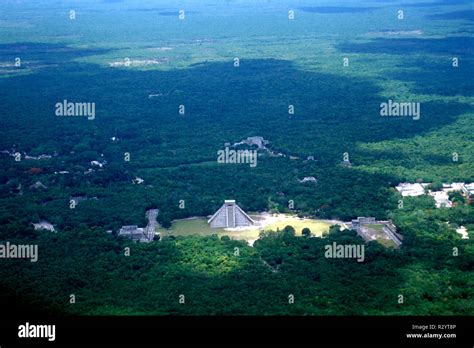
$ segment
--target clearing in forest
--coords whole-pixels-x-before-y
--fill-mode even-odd
[[[237,240],[245,240],[251,243],[259,238],[259,232],[266,230],[280,230],[289,225],[295,229],[297,236],[301,236],[302,229],[306,227],[310,229],[313,236],[320,236],[325,232],[329,230],[329,228],[333,223],[323,220],[303,218],[286,214],[276,214],[263,213],[259,214],[248,214],[256,223],[255,225],[230,229],[218,228],[211,228],[207,222],[207,218],[201,217],[195,217],[186,219],[174,220],[170,229],[166,229],[161,227],[157,228],[157,232],[163,237],[170,236],[182,236],[198,234],[203,236],[216,234],[220,237],[226,235]],[[344,227],[342,223],[341,227]]]

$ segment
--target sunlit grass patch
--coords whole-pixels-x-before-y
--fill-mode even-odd
[[[215,234],[219,236],[228,236],[233,239],[251,241],[258,239],[261,231],[282,229],[290,224],[295,230],[297,236],[301,236],[303,228],[309,228],[313,236],[320,236],[325,232],[329,230],[331,223],[322,220],[312,219],[304,219],[289,215],[283,214],[274,215],[266,214],[259,214],[253,215],[249,215],[256,221],[256,225],[232,230],[220,228],[211,228],[207,222],[207,218],[199,217],[178,220],[174,220],[170,229],[166,229],[159,227],[157,231],[162,237],[171,236],[175,236],[198,235],[207,236]]]

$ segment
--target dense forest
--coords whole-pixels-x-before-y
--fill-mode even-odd
[[[160,207],[159,222],[167,225],[172,219],[195,215],[208,215],[215,211],[225,198],[234,197],[248,211],[268,210],[270,200],[281,211],[287,210],[289,200],[293,200],[297,210],[307,215],[346,220],[363,214],[383,218],[387,211],[397,206],[389,188],[404,180],[457,180],[474,181],[472,162],[472,122],[461,130],[466,137],[459,137],[459,130],[443,134],[443,143],[432,133],[452,119],[469,111],[469,106],[457,102],[425,104],[423,116],[427,118],[420,122],[404,119],[385,119],[378,116],[378,106],[382,100],[377,94],[377,87],[367,81],[356,81],[321,73],[311,74],[300,72],[287,62],[271,60],[247,61],[238,71],[230,63],[204,64],[185,71],[153,72],[104,71],[94,66],[70,68],[66,71],[55,70],[0,81],[11,89],[19,89],[25,84],[31,87],[28,97],[17,95],[23,102],[13,100],[11,96],[0,96],[3,105],[9,105],[8,113],[25,115],[21,119],[13,117],[5,119],[6,128],[0,141],[1,147],[7,151],[30,155],[51,154],[52,158],[39,160],[25,159],[19,160],[2,153],[2,191],[7,205],[22,204],[23,208],[15,213],[28,219],[47,219],[63,230],[81,223],[115,229],[126,222],[141,223],[147,206]],[[256,134],[269,140],[271,148],[299,159],[272,157],[261,153],[255,168],[243,165],[217,165],[217,151],[227,143],[234,143]],[[95,120],[60,118],[54,115],[55,96],[62,90],[75,92],[65,100],[96,100],[97,116]],[[76,196],[97,197],[97,200],[82,202],[73,212],[69,207],[69,199]],[[318,179],[317,187],[298,184],[298,179],[311,175]],[[336,102],[339,95],[348,93],[348,85],[353,96],[341,107]],[[291,118],[282,100],[289,100],[297,111]],[[419,142],[432,150],[441,149],[434,154],[420,153]],[[177,109],[184,99],[189,114],[181,116]],[[157,101],[146,96],[158,91],[167,95]],[[346,152],[354,168],[341,165]],[[90,161],[105,161],[104,168],[93,167]],[[142,185],[131,184],[135,176],[145,179]],[[49,189],[31,188],[38,180]],[[427,140],[414,141],[409,138],[425,134]],[[177,208],[180,200],[186,201],[186,210]],[[459,152],[459,160],[453,163],[452,152]],[[404,177],[392,169],[395,163],[398,170],[404,169]],[[34,104],[38,98],[44,99],[46,103]],[[25,135],[19,140],[17,134],[24,131]],[[102,93],[91,92],[90,85]],[[307,161],[307,156],[313,156],[314,161]]]
[[[364,242],[353,232],[334,226],[325,238],[295,237],[291,226],[279,232],[267,233],[251,247],[244,242],[225,238],[195,236],[171,238],[149,244],[135,244],[106,235],[99,230],[83,230],[79,228],[53,236],[32,231],[20,238],[22,242],[38,243],[40,254],[39,262],[8,260],[0,270],[4,285],[15,289],[15,294],[27,294],[22,300],[41,307],[48,311],[75,314],[87,314],[138,315],[159,314],[308,315],[433,315],[437,314],[472,315],[473,309],[472,246],[435,221],[429,219],[423,220],[416,214],[401,215],[396,219],[404,229],[405,245],[400,249],[386,248],[375,242],[367,243],[364,263],[348,259],[329,259],[324,257],[324,246],[334,242],[342,244],[359,244]],[[458,256],[453,256],[452,247],[460,248]],[[70,295],[75,295],[75,304],[70,304]],[[424,230],[423,234],[416,233],[420,225]],[[130,247],[130,256],[125,256],[126,247]],[[180,303],[180,295],[184,295],[185,303]],[[399,303],[399,295],[403,295],[403,303]],[[295,303],[288,302],[291,294]],[[8,276],[14,272],[15,278]]]

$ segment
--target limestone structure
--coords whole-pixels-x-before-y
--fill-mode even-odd
[[[432,193],[433,196],[440,194],[439,199],[441,203],[446,203],[445,197],[442,197],[440,193],[443,192],[447,193],[452,192],[458,191],[468,197],[474,195],[474,183],[455,182],[453,183],[443,183],[441,191],[433,191],[430,188],[431,183],[400,183],[395,189],[403,196],[417,196],[426,194],[427,192]],[[445,202],[441,202],[442,199]],[[437,197],[434,198],[437,200]],[[447,204],[440,204],[445,205]]]
[[[235,202],[235,200],[225,200],[224,204],[208,221],[211,228],[233,228],[252,225],[255,223]]]
[[[471,184],[467,184],[463,185],[463,190],[462,188],[463,193],[464,193],[469,196],[474,196],[474,183],[469,183]]]
[[[386,238],[390,239],[399,247],[402,243],[403,237],[397,233],[396,227],[391,220],[385,221],[379,221],[372,217],[359,217],[356,219],[352,220],[351,228],[357,232],[364,240],[369,241],[377,239],[378,233],[378,228],[375,228],[375,225],[379,225],[381,227],[381,231],[386,237]]]
[[[450,201],[448,192],[443,190],[444,191],[437,191],[429,192],[429,195],[432,196],[435,201],[435,206],[438,208],[444,207],[451,208],[454,204]]]
[[[47,230],[52,232],[56,232],[54,226],[50,223],[46,221],[43,220],[38,223],[33,223],[35,231],[36,230]]]
[[[36,181],[36,183],[31,185],[30,186],[31,189],[47,189],[47,187],[40,181]]]
[[[270,144],[269,143],[269,141],[260,136],[252,136],[254,137],[249,137],[246,139],[234,144],[233,146],[236,146],[245,144],[251,146],[255,145],[256,147],[257,145],[258,149],[267,150],[266,145]]]
[[[155,234],[156,218],[158,215],[158,209],[151,209],[146,212],[146,216],[148,220],[148,225],[144,228],[140,228],[136,225],[130,225],[122,226],[118,233],[118,236],[128,238],[136,242],[141,242],[148,243],[153,241]]]
[[[317,183],[317,179],[316,178],[311,176],[312,177],[304,177],[304,178],[300,180],[301,179],[298,179],[299,183],[303,183],[310,182]]]
[[[377,224],[377,222],[375,218],[373,217],[359,217],[356,219],[352,220],[352,229],[356,231],[359,231],[361,227],[362,224]]]
[[[122,226],[122,227],[119,231],[118,236],[125,237],[133,240],[134,241],[140,241],[144,239],[145,237],[144,233],[144,229],[139,227],[135,225],[128,225],[126,226]]]
[[[409,196],[411,197],[423,195],[426,193],[425,188],[430,185],[427,183],[400,183],[396,188],[397,191],[404,197]]]

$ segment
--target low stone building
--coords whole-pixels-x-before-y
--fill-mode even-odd
[[[471,184],[467,184],[463,185],[462,192],[468,196],[474,196],[474,183],[469,183]]]
[[[140,228],[136,225],[125,225],[127,226],[122,226],[122,227],[119,231],[118,236],[123,237],[125,237],[135,241],[140,241],[145,238],[144,232],[144,228]]]
[[[269,143],[269,141],[260,136],[253,136],[251,137],[246,138],[248,139],[243,140],[240,142],[234,144],[233,146],[235,146],[245,144],[251,146],[257,146],[259,150],[260,149],[266,149],[266,145],[270,144]]]
[[[426,183],[400,183],[396,188],[397,191],[404,197],[409,196],[411,197],[423,195],[426,193],[425,188],[430,184]]]
[[[440,208],[444,207],[449,208],[453,206],[453,203],[449,200],[449,196],[447,191],[436,191],[432,192],[429,192],[429,194],[435,201],[435,207]]]
[[[122,226],[122,227],[119,231],[118,236],[127,238],[137,242],[151,242],[153,239],[154,234],[149,234],[147,229],[143,228],[139,228],[138,226],[134,225],[125,225],[127,226]]]
[[[47,187],[40,181],[36,181],[35,184],[30,185],[30,189],[47,189]]]
[[[45,230],[53,232],[57,232],[56,231],[53,225],[47,221],[43,220],[37,223],[32,223],[34,227],[35,230]]]
[[[128,225],[122,226],[117,235],[121,237],[129,238],[134,241],[147,243],[153,241],[155,236],[156,219],[158,215],[158,209],[151,209],[146,212],[146,216],[148,220],[148,223],[145,228],[140,228],[136,225]]]
[[[308,182],[317,183],[317,179],[315,177],[309,176],[311,177],[305,177],[302,179],[298,179],[299,183],[304,183]]]
[[[355,231],[366,241],[370,241],[380,239],[381,237],[384,239],[390,239],[394,242],[396,246],[401,246],[403,237],[396,232],[396,227],[391,220],[385,221],[379,221],[372,217],[359,217],[356,219],[352,220],[351,226],[352,225],[351,229]]]

